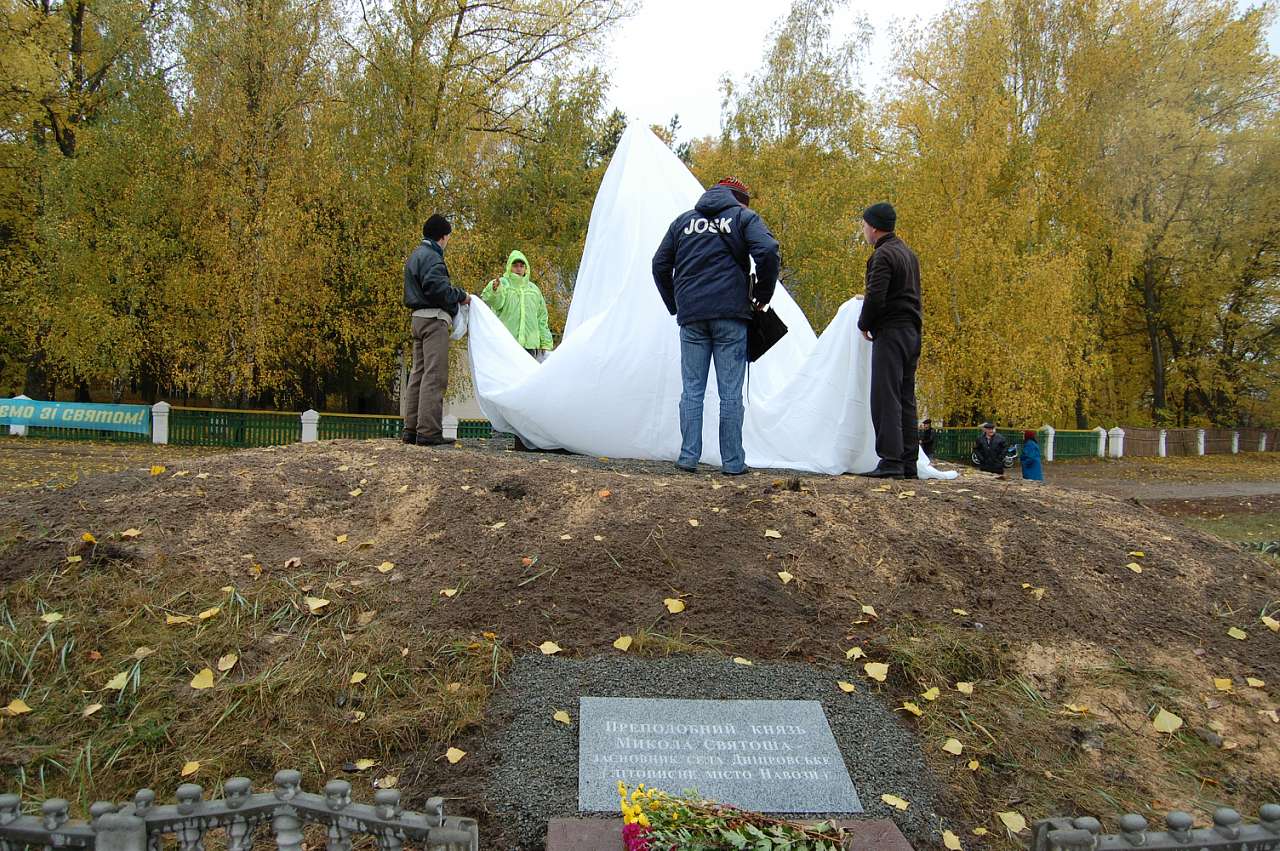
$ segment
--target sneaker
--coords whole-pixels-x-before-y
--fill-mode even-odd
[[[416,445],[423,446],[453,446],[455,441],[444,438],[443,436],[431,438],[417,434]]]
[[[681,464],[677,462],[674,466],[679,471],[687,473],[697,473],[697,469],[696,466],[686,466]]]

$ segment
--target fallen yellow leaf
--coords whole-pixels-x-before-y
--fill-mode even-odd
[[[949,738],[942,747],[942,750],[953,755],[960,755],[963,751],[963,744],[957,739],[953,738]]]
[[[779,531],[772,529],[766,529],[764,532],[764,537],[769,538],[775,539],[779,539],[783,536]]]
[[[329,605],[330,601],[326,599],[316,597],[308,596],[304,598],[304,602],[307,606],[310,612],[314,614],[325,607]]]
[[[1025,818],[1020,814],[1014,811],[998,812],[997,814],[998,818],[1011,833],[1019,833],[1026,829],[1027,826]]]
[[[121,672],[109,680],[103,688],[105,690],[115,690],[119,691],[124,689],[128,681],[129,676],[128,672]]]
[[[1171,734],[1175,732],[1183,726],[1183,719],[1161,708],[1153,722],[1153,726],[1157,732]]]
[[[500,521],[491,525],[489,528],[495,530],[500,529],[506,526],[506,521]]]
[[[349,680],[349,684],[353,685],[361,683],[367,679],[367,672],[357,671],[353,672]]]
[[[206,620],[216,616],[220,613],[221,609],[220,607],[215,606],[200,612],[197,617],[201,620]]]
[[[198,761],[186,761],[182,767],[180,776],[187,777],[194,775],[199,769],[202,764]]]
[[[1280,631],[1280,621],[1270,616],[1265,615],[1260,618],[1263,624],[1272,631]]]
[[[979,760],[970,760],[967,765],[967,768],[971,771],[977,771],[980,766]]]
[[[612,647],[623,652],[627,652],[632,645],[634,639],[629,635],[623,635],[614,641]]]
[[[15,698],[5,707],[5,711],[11,716],[15,716],[31,712],[31,707],[21,699]]]
[[[879,618],[873,606],[869,605],[861,605],[861,612],[871,617]]]
[[[562,651],[562,649],[556,642],[548,640],[539,645],[539,650],[545,655],[553,655]]]
[[[445,756],[450,764],[457,764],[462,758],[466,756],[466,752],[455,747],[450,747],[447,751]]]
[[[966,610],[958,608],[953,608],[951,613],[961,616],[968,616],[970,613]]]
[[[934,701],[940,696],[940,691],[938,687],[931,687],[921,694],[921,697],[929,701]]]
[[[157,476],[161,475],[165,472],[166,468],[161,465],[153,465],[150,469],[150,474],[153,476]]]
[[[853,684],[846,681],[838,681],[837,685],[840,690],[846,693],[852,693],[856,692],[856,686]]]
[[[155,653],[154,649],[148,646],[140,646],[135,649],[132,655],[136,660],[142,660]]]
[[[846,651],[846,659],[853,660],[865,657],[865,652],[859,647],[855,646]]]
[[[559,539],[563,541],[572,540],[573,536],[570,534],[562,534]]]
[[[89,717],[103,708],[103,704],[99,703],[94,703],[85,707],[82,711],[82,717]]]
[[[974,692],[974,683],[970,682],[957,682],[955,685],[955,689],[959,692],[966,695],[972,695]]]
[[[902,798],[891,794],[883,794],[880,799],[886,804],[899,810],[906,811],[909,806],[909,802]]]
[[[356,488],[349,492],[349,496],[356,497],[360,496],[363,492],[361,488]]]
[[[668,611],[673,614],[683,612],[686,607],[684,601],[674,598],[665,598],[663,601]]]
[[[378,764],[378,761],[370,758],[362,758],[354,761],[354,764],[357,770],[362,771],[368,770]]]
[[[65,561],[69,564],[74,564],[79,563],[83,560],[81,556],[68,556]]]
[[[340,534],[336,536],[336,543],[342,544],[347,542],[349,537],[348,534]]]
[[[130,528],[121,532],[121,537],[127,539],[131,539],[139,537],[141,534],[141,530],[136,528]]]
[[[553,715],[553,720],[566,725],[571,725],[572,719],[566,711],[562,710],[557,710]]]
[[[698,527],[700,524],[699,520],[691,518],[687,521],[691,527]]]
[[[190,623],[193,617],[184,615],[166,615],[166,625],[174,625]]]
[[[1127,554],[1133,557],[1140,558],[1144,558],[1146,554],[1142,551],[1131,551],[1127,553]]]
[[[1252,677],[1247,677],[1246,680],[1247,684],[1251,687],[1260,689],[1265,687],[1265,682],[1260,679]]]
[[[214,675],[212,670],[206,667],[194,676],[190,682],[190,688],[197,690],[205,690],[213,687],[214,683]]]
[[[202,472],[195,475],[197,479],[205,479],[209,478],[210,473]]]
[[[371,610],[369,611],[362,612],[357,615],[357,624],[361,626],[366,626],[373,621],[377,614],[377,610]]]
[[[218,670],[222,672],[226,672],[232,669],[236,664],[239,656],[235,653],[229,653],[219,658],[217,665]]]
[[[1073,703],[1063,704],[1063,705],[1069,712],[1077,714],[1087,714],[1089,710],[1087,706]]]
[[[1239,640],[1245,640],[1248,636],[1245,631],[1237,627],[1231,627],[1227,632],[1228,635],[1234,639]]]
[[[784,585],[789,583],[794,579],[793,575],[786,571],[780,571],[776,574]]]
[[[81,537],[81,541],[86,543],[93,544],[97,543],[96,539],[93,534],[89,532],[85,532]]]
[[[395,564],[389,561],[385,561],[377,566],[377,570],[381,573],[385,573],[389,572],[395,568]]]
[[[457,595],[459,589],[455,588],[450,588],[446,589],[441,589],[439,593],[447,598],[452,598]]]
[[[900,500],[914,497],[916,493],[914,490],[906,490],[898,493],[898,497]]]
[[[398,776],[392,775],[387,775],[373,782],[373,787],[381,789],[387,789],[394,788],[398,782]]]
[[[908,701],[903,703],[901,708],[918,717],[922,716],[923,712],[918,705],[913,702]]]
[[[63,615],[56,612],[47,612],[40,616],[40,620],[47,624],[54,624],[63,619]]]
[[[734,657],[732,661],[736,664],[747,666],[752,666],[753,664],[751,661],[743,657]]]
[[[1135,573],[1142,573],[1142,566],[1135,562],[1131,562],[1125,565],[1128,569]]]
[[[1213,682],[1216,689],[1222,692],[1231,692],[1233,684],[1231,678],[1214,678]]]
[[[990,832],[984,827],[975,827],[972,831],[973,834],[977,836],[985,836]]]
[[[962,845],[957,835],[948,829],[942,833],[942,837],[945,848],[949,851],[962,851]]]

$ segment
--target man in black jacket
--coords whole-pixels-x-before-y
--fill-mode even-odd
[[[979,469],[1003,477],[1005,470],[1005,462],[1008,449],[1006,439],[996,432],[994,424],[990,422],[986,422],[981,425],[982,431],[975,442],[971,460]]]
[[[735,178],[726,178],[702,195],[695,208],[678,216],[669,227],[652,259],[652,274],[662,300],[679,325],[683,390],[679,407],[682,444],[676,467],[691,472],[695,470],[702,453],[703,402],[710,363],[714,358],[720,404],[719,437],[722,474],[739,476],[747,470],[742,441],[743,408],[742,389],[747,360],[747,329],[754,309],[762,309],[772,298],[780,266],[779,244],[760,217],[749,208],[749,190]],[[750,286],[748,256],[756,262],[755,288]]]
[[[916,478],[918,451],[916,418],[915,376],[921,348],[922,314],[918,257],[895,235],[896,211],[889,203],[877,203],[867,208],[863,215],[863,236],[876,249],[867,262],[865,295],[858,326],[866,340],[873,343],[870,402],[879,464],[875,469],[862,475],[877,478]]]
[[[440,445],[448,443],[442,432],[443,400],[448,380],[448,352],[451,328],[460,304],[469,304],[470,294],[451,285],[443,254],[451,233],[451,225],[445,217],[434,213],[423,225],[423,240],[410,255],[404,266],[404,306],[411,310],[411,327],[413,343],[412,368],[406,393],[406,406],[402,438],[405,443],[424,445]]]

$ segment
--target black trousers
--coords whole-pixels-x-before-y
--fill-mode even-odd
[[[914,467],[918,457],[917,407],[915,391],[915,377],[921,349],[921,331],[913,326],[885,327],[874,333],[872,357],[870,403],[875,435],[876,450],[880,459],[887,464],[905,463],[907,467]]]

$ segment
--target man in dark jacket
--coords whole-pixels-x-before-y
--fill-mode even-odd
[[[983,471],[1003,476],[1005,471],[1005,462],[1008,448],[1005,438],[996,432],[994,424],[987,421],[981,425],[982,432],[976,439],[971,459],[976,467]]]
[[[722,473],[739,476],[747,470],[742,441],[743,408],[742,388],[747,359],[747,329],[754,309],[762,309],[772,298],[780,266],[779,244],[760,217],[749,208],[749,190],[735,178],[726,178],[702,195],[695,208],[678,216],[667,230],[652,260],[653,279],[670,314],[675,315],[680,329],[683,390],[680,403],[681,452],[675,466],[686,471],[695,471],[702,453],[703,402],[710,363],[714,359],[720,403],[719,438]],[[755,287],[750,284],[748,256],[756,262]]]
[[[921,348],[922,316],[918,257],[895,234],[896,212],[889,203],[877,203],[867,208],[863,215],[863,236],[875,249],[866,266],[866,289],[858,326],[866,340],[873,343],[870,403],[879,463],[875,469],[862,475],[877,478],[916,478],[918,451],[916,420],[915,376]]]
[[[405,443],[424,445],[440,445],[448,443],[442,432],[443,400],[448,380],[448,352],[451,328],[460,304],[469,304],[470,296],[464,291],[452,286],[443,254],[451,233],[451,225],[442,215],[434,214],[422,225],[423,240],[410,255],[404,266],[404,306],[411,310],[411,328],[413,343],[412,368],[406,393],[406,406],[402,438]]]

